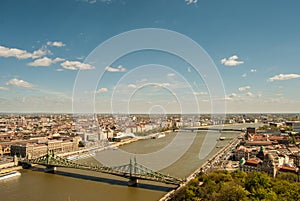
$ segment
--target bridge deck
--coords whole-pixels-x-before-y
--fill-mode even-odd
[[[168,184],[173,184],[178,185],[183,182],[183,180],[160,173],[161,172],[156,172],[140,164],[135,161],[133,163],[130,159],[130,163],[125,165],[115,167],[97,166],[90,166],[77,163],[73,162],[61,157],[49,154],[35,159],[26,159],[19,162],[22,164],[28,164],[26,165],[36,164],[48,167],[55,167],[72,168],[91,171],[99,172],[127,178],[132,178],[160,182]]]
[[[196,127],[194,128],[181,128],[181,130],[189,130],[193,131],[197,130],[202,131],[212,131],[227,132],[225,131],[230,132],[241,132],[244,130],[242,129],[237,129],[221,128],[202,128]]]

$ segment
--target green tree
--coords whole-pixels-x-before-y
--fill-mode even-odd
[[[247,174],[248,173],[238,170],[237,170],[233,172],[232,171],[231,175],[233,179],[241,185],[244,186],[246,180]]]
[[[187,186],[179,192],[176,195],[172,200],[179,201],[185,200],[188,201],[199,201],[197,200],[206,201],[246,201],[251,200],[256,201],[278,201],[276,200],[285,201],[300,201],[300,183],[295,181],[295,175],[285,174],[280,175],[279,178],[272,179],[265,173],[256,172],[248,174],[244,172],[238,171],[230,173],[226,171],[217,171],[208,174],[200,173],[196,179],[191,180]],[[198,185],[200,180],[203,185]]]
[[[225,182],[231,181],[233,180],[232,177],[229,172],[225,171],[215,171],[217,172],[213,172],[208,175],[208,179],[215,181],[216,183]]]
[[[297,175],[293,173],[282,173],[278,175],[277,178],[278,179],[291,181],[289,182],[297,182],[298,180],[298,175]]]
[[[278,200],[285,201],[290,201],[295,200],[299,201],[300,199],[300,185],[298,182],[294,182],[292,183],[288,181],[279,179],[280,180],[275,180],[273,183],[273,191],[277,194],[278,198]]]
[[[218,194],[217,199],[219,201],[245,201],[250,199],[247,197],[250,193],[241,186],[232,182],[227,182],[223,184],[222,184],[221,188]]]
[[[245,188],[250,192],[252,193],[255,189],[257,189],[261,187],[265,189],[266,189],[270,188],[271,184],[270,183],[271,179],[270,178],[267,174],[259,172],[254,172],[247,175],[245,183]]]

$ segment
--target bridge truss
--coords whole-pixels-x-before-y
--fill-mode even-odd
[[[152,170],[142,165],[137,163],[136,158],[134,160],[130,159],[130,163],[124,165],[112,167],[103,166],[99,165],[87,165],[74,162],[62,157],[56,155],[52,152],[47,152],[47,154],[43,156],[37,158],[31,159],[25,159],[19,162],[23,165],[23,167],[27,166],[28,168],[32,164],[36,164],[44,166],[47,168],[62,167],[67,168],[71,168],[85,170],[99,172],[118,176],[128,178],[136,184],[138,179],[145,180],[160,182],[168,184],[172,184],[179,185],[184,181],[181,179],[177,178],[158,172]]]

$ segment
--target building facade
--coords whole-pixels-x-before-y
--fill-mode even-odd
[[[13,156],[15,155],[21,157],[26,158],[24,157],[31,158],[36,158],[42,156],[46,154],[48,150],[53,152],[56,153],[61,153],[70,152],[78,150],[78,145],[76,141],[69,141],[51,140],[44,144],[30,143],[20,143],[11,145],[10,155]]]

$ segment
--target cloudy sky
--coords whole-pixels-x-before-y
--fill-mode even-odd
[[[296,91],[300,85],[300,23],[299,0],[286,1],[278,0],[156,0],[42,0],[1,0],[0,7],[0,112],[72,112],[74,96],[73,92],[79,72],[94,72],[99,78],[92,90],[85,90],[81,93],[93,97],[96,112],[144,112],[148,113],[197,112],[211,112],[215,100],[224,101],[228,113],[243,112],[300,112],[300,94]],[[94,49],[112,37],[125,32],[144,28],[155,28],[171,30],[184,35],[200,45],[214,63],[223,83],[216,87],[224,88],[224,95],[216,98],[205,80],[214,78],[207,72],[199,72],[188,62],[168,53],[152,50],[139,51],[121,57],[103,67],[89,58]],[[98,76],[96,68],[104,68],[104,74]],[[198,57],[192,50],[189,54]],[[85,100],[79,103],[84,107]],[[178,44],[173,47],[181,48]],[[148,36],[145,40],[152,40]]]

